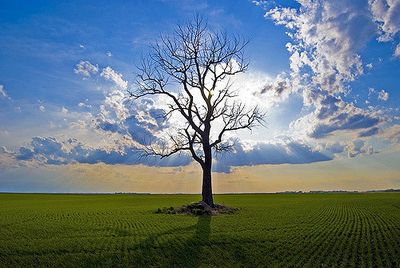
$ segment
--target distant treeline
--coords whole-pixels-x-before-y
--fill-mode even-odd
[[[361,193],[386,192],[400,192],[400,189],[386,189],[382,190],[377,190],[359,191],[353,191],[339,190],[335,190],[325,191],[321,190],[305,191],[290,191],[276,192],[276,194],[309,194],[328,193]]]

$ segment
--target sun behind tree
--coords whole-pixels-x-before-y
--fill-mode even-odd
[[[145,155],[156,155],[164,158],[185,151],[189,152],[195,161],[199,163],[203,171],[202,190],[202,201],[210,207],[214,207],[212,191],[212,170],[213,152],[230,151],[234,145],[232,141],[226,139],[226,133],[243,129],[250,129],[257,125],[262,124],[263,115],[257,106],[248,107],[239,99],[236,91],[232,89],[231,77],[237,74],[245,72],[248,67],[248,63],[244,57],[243,50],[247,43],[240,38],[221,32],[212,32],[203,19],[198,17],[184,25],[178,25],[171,36],[162,36],[154,46],[139,68],[136,90],[128,92],[133,99],[154,95],[161,95],[170,101],[165,115],[167,121],[172,115],[177,114],[182,118],[183,126],[175,129],[165,138],[153,142],[145,148]],[[177,83],[181,86],[179,91],[174,87]]]

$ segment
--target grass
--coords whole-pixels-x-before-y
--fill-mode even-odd
[[[400,267],[400,193],[369,193],[365,194],[286,194],[216,195],[215,202],[241,208],[234,215],[221,215],[213,217],[157,214],[153,212],[159,207],[183,205],[198,200],[200,196],[188,195],[62,195],[40,194],[0,194],[0,267],[7,267],[111,267],[261,267],[270,266],[318,267],[348,266],[367,267]]]

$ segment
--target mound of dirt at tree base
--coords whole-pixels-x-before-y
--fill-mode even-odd
[[[167,208],[167,207],[157,209],[156,213],[175,214],[184,214],[200,216],[201,215],[210,215],[231,214],[232,214],[239,210],[236,208],[228,207],[224,205],[220,204],[216,204],[212,207],[202,201],[201,201],[178,207],[177,208],[171,207]]]

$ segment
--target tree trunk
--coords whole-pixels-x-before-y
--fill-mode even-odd
[[[209,206],[214,207],[212,192],[212,175],[211,171],[212,165],[212,157],[211,148],[207,147],[206,147],[204,151],[206,153],[204,154],[205,158],[204,165],[202,166],[203,172],[202,193],[202,201],[209,205]]]

